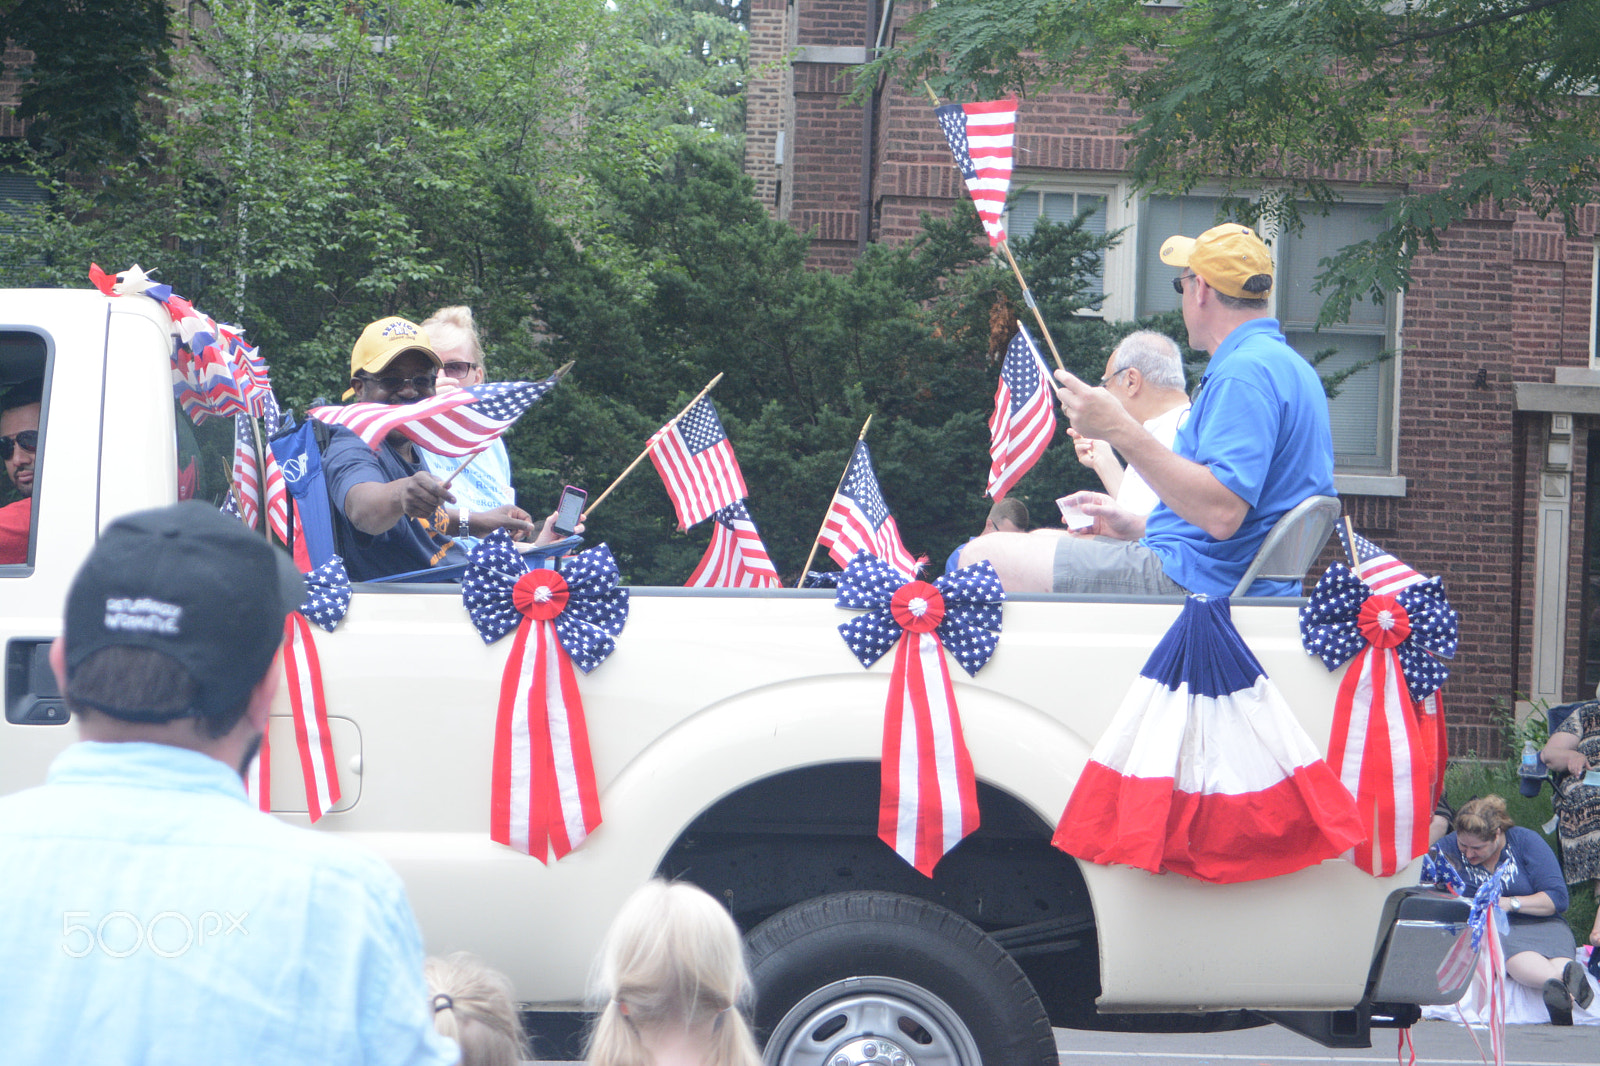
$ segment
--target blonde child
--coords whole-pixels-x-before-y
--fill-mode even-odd
[[[446,958],[431,957],[426,960],[424,972],[432,1000],[435,1028],[441,1034],[455,1040],[461,1049],[460,1066],[514,1066],[523,1061],[527,1043],[518,1018],[514,989],[505,975],[488,967],[477,957],[467,952],[457,952]]]
[[[692,884],[651,880],[630,896],[611,926],[601,952],[595,984],[596,999],[602,1001],[586,1060],[592,1066],[760,1066],[760,1055],[740,1006],[750,1001],[752,989],[739,932],[726,910],[713,898]]]

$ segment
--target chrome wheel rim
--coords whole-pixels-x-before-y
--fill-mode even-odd
[[[817,989],[794,1005],[774,1027],[763,1058],[767,1066],[981,1066],[981,1055],[967,1026],[940,997],[920,986],[896,978],[871,976],[846,978]]]

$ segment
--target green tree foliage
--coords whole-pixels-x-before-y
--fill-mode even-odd
[[[443,304],[471,304],[485,334],[491,377],[534,378],[571,359],[577,369],[507,436],[520,502],[543,514],[568,482],[598,493],[638,456],[648,438],[718,372],[726,375],[714,394],[750,487],[750,508],[782,573],[795,580],[866,416],[879,477],[909,547],[935,563],[982,526],[988,433],[998,362],[1023,302],[1012,272],[992,258],[969,202],[901,249],[873,246],[847,275],[806,268],[807,238],[768,216],[738,165],[736,122],[692,101],[723,100],[731,69],[681,15],[714,16],[740,34],[739,6],[689,0],[677,8],[580,0],[511,0],[460,5],[438,0],[397,0],[354,16],[342,0],[265,4],[213,0],[214,27],[175,68],[161,125],[148,131],[142,158],[106,168],[93,186],[65,181],[51,158],[30,159],[56,198],[0,242],[14,284],[83,286],[89,261],[115,271],[137,261],[215,318],[239,321],[267,358],[280,400],[297,409],[344,389],[350,346],[366,321],[397,312],[419,320]],[[1079,315],[1106,242],[1072,220],[1014,243],[1069,368],[1095,381],[1121,328]],[[709,523],[680,533],[665,491],[647,461],[591,517],[588,537],[610,543],[631,582],[681,584],[708,541]],[[1063,436],[1017,489],[1042,524],[1055,522],[1054,497],[1093,483]],[[660,63],[676,48],[684,54],[676,75]]]
[[[895,68],[913,85],[925,78],[941,93],[987,95],[1065,85],[1101,92],[1133,112],[1129,171],[1138,186],[1183,193],[1202,181],[1222,181],[1231,195],[1222,209],[1247,221],[1264,212],[1296,226],[1298,201],[1327,205],[1338,195],[1331,180],[1357,174],[1404,191],[1383,211],[1384,232],[1324,261],[1325,323],[1344,319],[1353,298],[1407,287],[1411,257],[1481,204],[1517,204],[1568,221],[1594,197],[1600,171],[1600,0],[1300,0],[1191,0],[1179,7],[1155,10],[1141,0],[947,0],[913,19],[909,41],[869,69],[872,79]],[[1283,191],[1282,196],[1251,199],[1265,183]]]
[[[28,141],[35,149],[80,170],[136,153],[141,139],[141,105],[171,71],[168,58],[170,19],[167,0],[3,0],[0,4],[0,39],[33,52],[32,64],[10,72],[23,80],[17,116],[29,120]]]

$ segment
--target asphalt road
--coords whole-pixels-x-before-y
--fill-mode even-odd
[[[1354,1063],[1388,1066],[1408,1063],[1409,1055],[1397,1059],[1397,1032],[1377,1029],[1372,1035],[1372,1048],[1331,1050],[1277,1026],[1225,1033],[1168,1035],[1104,1033],[1056,1029],[1062,1066],[1120,1066],[1235,1066],[1299,1066],[1306,1063]],[[1600,1027],[1580,1026],[1559,1028],[1547,1025],[1508,1026],[1506,1041],[1506,1066],[1549,1066],[1600,1063]],[[1467,1028],[1446,1022],[1421,1021],[1411,1031],[1418,1066],[1480,1066],[1490,1052],[1486,1033],[1477,1033],[1484,1050],[1481,1057]]]
[[[1403,1066],[1410,1058],[1397,1059],[1395,1031],[1374,1031],[1372,1048],[1331,1050],[1274,1025],[1259,1028],[1226,1033],[1169,1035],[1106,1033],[1061,1029],[1055,1030],[1062,1066],[1224,1066],[1300,1066],[1311,1063],[1341,1063],[1374,1066]],[[1591,1066],[1600,1061],[1600,1026],[1558,1028],[1547,1025],[1509,1026],[1506,1041],[1506,1066]],[[1487,1034],[1478,1034],[1484,1048],[1482,1057],[1465,1027],[1444,1022],[1422,1021],[1411,1030],[1417,1066],[1481,1066],[1489,1053]],[[542,1066],[583,1066],[548,1062]]]

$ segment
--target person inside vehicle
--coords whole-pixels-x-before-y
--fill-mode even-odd
[[[421,937],[399,877],[385,862],[336,835],[294,826],[256,809],[241,776],[259,749],[283,672],[278,658],[286,617],[306,599],[306,585],[287,554],[209,504],[189,501],[121,517],[107,526],[67,590],[62,636],[50,646],[49,661],[80,737],[53,760],[45,783],[0,798],[0,907],[8,931],[0,941],[0,1018],[9,1066],[89,1062],[188,1064],[237,1063],[384,1063],[442,1066],[458,1061],[458,1047],[435,1032],[427,1006]]]
[[[742,1009],[754,995],[737,926],[721,903],[693,884],[654,879],[637,889],[624,904],[607,933],[598,962],[595,998],[600,1004],[586,1059],[588,1066],[760,1066],[761,1057]]]
[[[1573,1005],[1587,1009],[1595,998],[1583,965],[1575,960],[1576,948],[1572,931],[1563,916],[1570,898],[1556,854],[1538,832],[1513,824],[1502,796],[1489,795],[1464,803],[1454,819],[1455,831],[1438,840],[1437,850],[1461,874],[1469,897],[1492,876],[1502,881],[1499,907],[1509,919],[1509,930],[1503,937],[1506,976],[1517,983],[1540,991],[1553,1025],[1571,1025]]]
[[[1179,345],[1166,335],[1143,329],[1128,335],[1113,350],[1100,383],[1159,441],[1170,450],[1176,434],[1191,410]],[[1135,514],[1148,515],[1160,500],[1135,469],[1125,469],[1108,443],[1085,437],[1070,428],[1078,460],[1093,469],[1117,505]]]
[[[994,502],[985,521],[981,535],[1002,531],[1006,532],[1027,533],[1030,522],[1030,516],[1026,505],[1019,499],[1013,496],[1008,496]],[[962,550],[971,540],[956,548],[948,558],[945,573],[951,573],[960,567],[959,558]]]
[[[1162,261],[1181,270],[1175,279],[1191,347],[1213,355],[1196,391],[1191,414],[1168,450],[1107,388],[1090,386],[1064,370],[1056,370],[1057,396],[1074,429],[1084,437],[1106,441],[1122,454],[1161,501],[1148,517],[1133,513],[1099,492],[1077,492],[1067,499],[1095,520],[1085,536],[1038,536],[998,533],[979,538],[961,552],[963,565],[988,558],[1008,592],[1108,593],[1132,595],[1231,594],[1277,520],[1313,494],[1333,496],[1333,451],[1326,394],[1311,364],[1289,347],[1268,305],[1274,270],[1268,247],[1246,226],[1225,223],[1196,237],[1170,236],[1161,249]],[[1247,589],[1249,595],[1300,595],[1302,582],[1260,580]]]
[[[39,429],[41,412],[42,382],[37,380],[16,385],[0,397],[0,454],[8,479],[22,498],[0,508],[0,564],[25,564],[28,560],[33,495],[40,442]]]
[[[503,439],[497,439],[462,468],[462,458],[446,456],[423,449],[418,453],[428,471],[442,480],[461,468],[450,487],[459,507],[465,507],[470,512],[487,512],[501,506],[515,504],[515,495],[509,458]],[[470,307],[450,306],[440,309],[420,324],[441,364],[436,380],[437,389],[470,387],[487,381],[482,343]],[[464,550],[469,550],[479,539],[459,534],[455,539]]]
[[[375,451],[345,427],[335,427],[322,459],[333,509],[336,543],[352,547],[343,559],[353,582],[467,562],[464,550],[451,538],[459,535],[482,536],[504,527],[517,540],[534,540],[535,525],[529,513],[511,504],[476,512],[467,507],[452,507],[458,500],[441,479],[426,469],[413,442],[396,430]],[[440,362],[424,332],[417,325],[397,316],[369,323],[351,352],[350,388],[343,397],[363,403],[410,404],[433,396]]]

